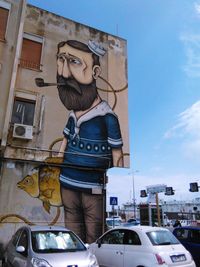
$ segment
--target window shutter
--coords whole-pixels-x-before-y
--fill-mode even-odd
[[[10,10],[0,7],[0,39],[3,40],[5,39],[5,36],[6,30],[8,17],[9,11]]]
[[[40,68],[40,64],[42,47],[42,43],[37,42],[29,39],[24,38],[23,40],[22,49],[21,55],[20,66],[26,68],[35,69],[39,70]]]

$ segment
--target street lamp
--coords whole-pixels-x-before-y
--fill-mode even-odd
[[[139,170],[134,170],[131,172],[132,176],[132,183],[133,197],[133,202],[134,216],[136,219],[136,205],[135,190],[135,185],[134,178],[134,174],[139,172]]]

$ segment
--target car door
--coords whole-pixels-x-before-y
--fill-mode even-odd
[[[200,266],[200,252],[199,254],[200,248],[200,230],[196,229],[180,227],[179,227],[175,229],[174,229],[173,233],[186,249],[191,253],[193,258],[195,262],[198,267]]]
[[[191,253],[198,267],[199,265],[200,267],[200,230],[198,229],[190,229],[189,232],[188,237],[188,241],[186,245],[186,249]]]
[[[105,267],[123,267],[124,243],[123,245],[124,234],[124,230],[119,229],[115,229],[115,230],[110,231],[103,236],[99,241],[99,246],[98,244],[95,250],[95,254],[97,258],[100,265],[100,266]]]
[[[12,266],[16,251],[16,246],[22,231],[22,229],[19,229],[13,236],[6,249],[4,257],[5,257],[6,262],[6,266],[10,267]]]
[[[21,234],[15,248],[15,253],[12,264],[13,267],[23,267],[27,266],[28,250],[28,234],[26,230],[24,229]],[[18,252],[16,249],[21,246],[25,248],[24,252]]]
[[[142,244],[139,235],[133,230],[126,230],[124,237],[124,267],[130,267],[144,265],[144,262],[147,262],[145,258],[147,257],[147,253],[146,255],[145,252],[144,246],[142,249]]]

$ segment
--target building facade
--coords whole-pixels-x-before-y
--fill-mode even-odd
[[[41,78],[50,83],[55,83],[57,70],[56,58],[58,42],[68,40],[76,40],[86,43],[90,40],[100,43],[105,47],[107,52],[101,63],[102,72],[101,79],[97,80],[99,95],[108,102],[119,118],[123,140],[124,166],[129,167],[129,150],[127,102],[127,63],[126,40],[94,29],[49,12],[27,4],[25,0],[0,0],[0,157],[0,245],[4,245],[15,230],[24,223],[33,224],[63,224],[64,220],[60,194],[59,173],[59,164],[52,159],[57,156],[62,139],[63,131],[69,111],[61,103],[56,86],[48,87],[38,87],[35,82],[35,78]],[[41,177],[41,165],[43,173]]]

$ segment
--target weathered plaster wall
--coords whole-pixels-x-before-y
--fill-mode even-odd
[[[27,188],[32,188],[34,184],[28,183],[26,188],[20,188],[18,183],[28,175],[34,179],[34,174],[38,169],[31,170],[39,165],[41,161],[45,160],[50,154],[48,150],[52,143],[58,138],[62,136],[63,127],[66,123],[68,112],[60,101],[56,87],[38,88],[34,81],[36,77],[41,77],[48,82],[56,82],[56,60],[57,44],[61,41],[71,39],[79,40],[86,43],[90,40],[94,40],[102,43],[108,51],[101,62],[102,71],[101,75],[105,81],[98,79],[97,84],[101,97],[109,102],[112,107],[119,118],[124,144],[123,150],[127,155],[125,158],[125,166],[129,167],[129,144],[128,127],[127,68],[127,60],[126,41],[122,39],[88,27],[32,6],[28,5],[24,27],[24,32],[37,35],[44,37],[44,42],[42,58],[42,67],[41,71],[35,71],[18,67],[15,92],[30,93],[36,97],[36,112],[34,124],[34,131],[33,140],[27,141],[12,138],[12,127],[10,127],[8,134],[8,144],[5,152],[1,171],[0,188],[0,243],[5,244],[10,236],[18,227],[27,222],[34,222],[38,224],[55,222],[63,224],[62,206],[58,208],[50,203],[49,207],[39,196],[41,193],[41,188],[38,189],[40,194],[33,195]],[[0,44],[0,60],[6,61],[11,52],[12,41],[5,52],[4,44]],[[45,101],[45,106],[44,113],[42,117],[42,128],[40,132],[39,130],[41,103],[42,96]],[[8,88],[10,82],[2,80],[3,72],[0,71],[0,84],[2,93],[2,86]],[[48,190],[55,181],[53,180],[58,173],[54,175],[50,175],[51,179],[43,186]],[[8,62],[8,66],[9,72],[6,77],[10,76],[12,71]],[[0,107],[5,114],[6,103]],[[59,142],[52,148],[58,151]],[[34,182],[39,188],[40,180]],[[3,115],[0,116],[0,126],[3,120]],[[6,101],[6,93],[1,95]],[[59,217],[57,211],[60,210]]]

